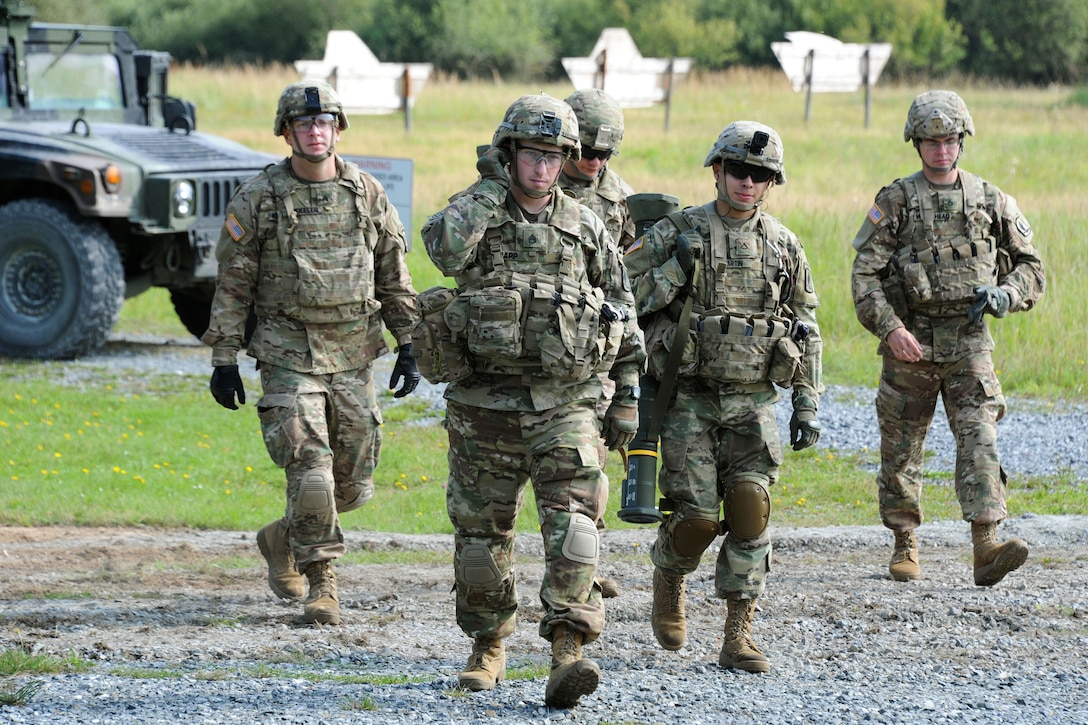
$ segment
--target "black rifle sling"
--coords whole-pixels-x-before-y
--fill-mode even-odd
[[[692,288],[695,280],[701,272],[701,260],[697,258],[681,293],[685,299],[673,339],[673,345],[666,360],[664,372],[656,398],[653,412],[647,433],[652,441],[658,441],[665,415],[675,389],[679,369],[690,328],[690,320],[693,303]],[[680,212],[673,212],[667,215],[681,233],[693,228],[689,220]]]

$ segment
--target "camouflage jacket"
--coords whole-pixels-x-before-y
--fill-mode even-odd
[[[236,364],[249,314],[255,311],[258,321],[246,354],[265,362],[301,372],[325,374],[360,368],[389,350],[382,335],[383,321],[400,345],[409,342],[411,329],[418,319],[416,297],[407,268],[405,230],[379,182],[353,164],[336,157],[337,175],[334,181],[309,184],[295,179],[288,158],[244,182],[231,199],[216,250],[219,268],[210,326],[202,340],[213,348],[212,365]]]
[[[574,274],[585,277],[572,282],[599,288],[607,302],[626,314],[619,351],[608,375],[620,387],[637,385],[645,355],[643,339],[635,319],[630,282],[618,251],[603,223],[591,210],[563,194],[555,193],[546,208],[536,217],[535,224],[549,226],[578,251]],[[481,277],[493,271],[492,250],[481,242],[504,227],[526,222],[525,215],[503,187],[491,180],[482,180],[466,191],[455,195],[445,209],[433,215],[423,227],[422,236],[429,257],[444,275],[462,280]],[[482,408],[524,411],[542,411],[578,400],[597,399],[601,391],[601,381],[595,374],[583,382],[568,382],[541,375],[500,375],[475,372],[466,379],[449,384],[445,394],[448,399]],[[539,263],[541,271],[550,272],[551,260],[544,258]],[[506,261],[512,266],[525,267],[526,261],[513,258]],[[529,257],[533,251],[514,250],[513,257]]]
[[[739,224],[728,225],[715,211],[713,202],[702,207],[688,207],[682,213],[704,246],[701,276],[694,285],[693,316],[728,319],[732,316],[770,318],[779,316],[802,323],[808,328],[801,367],[792,384],[794,404],[816,408],[822,391],[822,341],[816,317],[818,302],[811,271],[803,247],[795,235],[777,220],[759,211],[751,218]],[[626,252],[625,263],[631,276],[639,317],[646,330],[661,328],[661,323],[678,321],[687,277],[676,256],[677,240],[681,232],[668,217],[658,222]],[[718,240],[722,248],[712,247],[713,240]]]
[[[880,340],[878,354],[891,355],[886,340],[889,333],[904,326],[922,345],[924,360],[949,363],[972,353],[993,350],[993,343],[985,316],[981,324],[970,324],[966,314],[974,295],[971,287],[941,296],[947,290],[935,289],[928,294],[941,305],[920,301],[900,272],[909,260],[920,257],[935,288],[949,275],[943,270],[969,267],[976,258],[987,278],[983,283],[998,285],[1010,295],[1010,312],[1031,310],[1045,289],[1045,276],[1039,252],[1034,245],[1032,230],[1013,198],[977,176],[961,171],[957,183],[943,188],[927,183],[920,171],[907,180],[899,179],[881,190],[852,243],[857,252],[852,268],[852,291],[856,314],[861,324]],[[918,196],[930,195],[930,200],[912,198],[911,189],[918,188]],[[931,220],[920,210],[927,206],[933,210]],[[981,226],[981,232],[971,232],[971,226]],[[990,245],[992,254],[983,256]]]
[[[633,193],[633,189],[614,172],[605,165],[598,177],[592,180],[576,178],[567,174],[565,170],[560,174],[558,182],[560,189],[594,211],[604,222],[606,227],[621,251],[627,249],[634,240],[635,228],[627,207],[626,198]]]

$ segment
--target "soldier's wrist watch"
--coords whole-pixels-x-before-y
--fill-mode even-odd
[[[641,396],[641,388],[638,386],[628,386],[617,389],[614,397],[626,397],[632,400],[638,401]]]

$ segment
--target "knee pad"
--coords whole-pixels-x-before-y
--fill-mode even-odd
[[[685,507],[684,517],[672,526],[673,547],[679,555],[686,557],[700,556],[720,533],[717,509],[698,509]],[[694,515],[688,516],[689,512]]]
[[[730,477],[725,484],[724,507],[726,523],[730,532],[742,539],[758,539],[768,527],[771,510],[771,500],[769,490],[769,478],[762,474],[749,472]]]
[[[365,481],[354,482],[341,487],[337,492],[337,510],[339,514],[360,508],[374,496],[374,484],[372,478]]]
[[[586,515],[579,513],[571,514],[562,549],[562,553],[565,558],[583,564],[596,565],[598,561],[599,549],[599,543],[597,527],[596,523]]]
[[[308,513],[319,513],[329,511],[335,511],[335,505],[333,493],[333,483],[331,477],[327,472],[315,470],[302,473],[298,496],[298,511]]]
[[[501,574],[488,547],[484,544],[476,543],[463,544],[455,572],[456,579],[470,588],[496,588],[501,580]]]

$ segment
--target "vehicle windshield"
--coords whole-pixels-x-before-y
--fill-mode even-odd
[[[109,110],[122,109],[124,105],[121,75],[118,59],[113,54],[80,52],[59,54],[44,52],[27,52],[27,67],[30,92],[29,107],[36,110]]]

